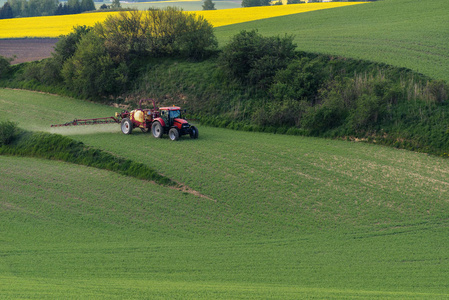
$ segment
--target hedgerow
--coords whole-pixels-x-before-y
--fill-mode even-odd
[[[163,185],[176,185],[170,179],[159,174],[148,166],[144,164],[135,162],[128,159],[118,157],[112,154],[87,146],[80,142],[61,135],[42,132],[29,132],[21,130],[20,135],[16,136],[17,128],[15,124],[11,122],[2,122],[0,125],[0,155],[9,155],[35,157],[68,162],[108,170],[124,175],[146,180],[150,180]],[[12,144],[13,137],[17,140]]]

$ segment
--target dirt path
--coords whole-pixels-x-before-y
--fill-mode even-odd
[[[54,46],[58,39],[54,38],[45,38],[43,39],[0,39],[0,55],[6,57],[11,57],[15,55],[16,57],[12,64],[16,64],[24,62],[39,60],[45,58],[50,57],[53,50]]]

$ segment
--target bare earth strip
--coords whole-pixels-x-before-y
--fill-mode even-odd
[[[55,43],[59,40],[56,38],[43,38],[41,39],[0,39],[0,55],[6,57],[10,57],[17,56],[11,64],[16,64],[31,61],[39,60],[50,57],[53,51]]]

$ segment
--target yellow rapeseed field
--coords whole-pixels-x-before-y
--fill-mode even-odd
[[[6,19],[0,20],[0,39],[8,38],[41,37],[57,37],[61,35],[71,33],[73,26],[82,25],[93,26],[95,23],[104,21],[108,14],[117,14],[117,12],[101,12],[97,13],[89,13],[73,15],[39,17]],[[216,27],[238,23],[274,17],[332,8],[358,4],[362,2],[328,2],[324,3],[314,3],[290,5],[256,7],[193,12],[203,16],[208,20]]]

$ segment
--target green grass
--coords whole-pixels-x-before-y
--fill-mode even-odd
[[[227,43],[231,37],[242,30],[258,29],[259,33],[266,35],[276,35],[293,34],[299,50],[367,60],[389,64],[414,70],[434,78],[449,81],[448,68],[449,70],[449,29],[446,21],[449,17],[449,2],[445,0],[384,0],[365,4],[299,14],[244,23],[216,28],[216,34],[221,45]]]
[[[241,132],[199,126],[200,139],[182,138],[178,143],[138,132],[129,136],[121,134],[118,125],[99,125],[87,131],[72,132],[80,128],[63,128],[74,138],[102,150],[143,163],[198,192],[203,197],[98,169],[54,161],[0,156],[0,292],[4,298],[90,298],[101,299],[124,298],[225,299],[296,299],[300,298],[333,299],[444,299],[449,297],[448,199],[449,161],[436,157],[367,144],[258,133]],[[76,117],[108,116],[115,109],[57,96],[1,89],[0,94],[0,120],[11,119],[28,129],[49,129],[52,122],[63,123]],[[103,126],[109,129],[95,132]]]

